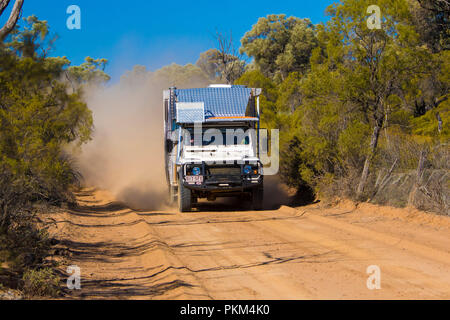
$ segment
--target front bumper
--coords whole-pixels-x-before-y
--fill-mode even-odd
[[[257,170],[257,174],[252,171],[250,174],[244,174],[244,167],[250,164],[216,165],[212,165],[210,166],[204,163],[201,164],[201,175],[203,176],[203,183],[191,183],[186,182],[185,176],[190,166],[200,166],[199,164],[194,165],[192,164],[186,164],[182,166],[181,170],[183,170],[183,186],[189,189],[198,191],[219,193],[222,192],[226,193],[231,192],[243,192],[257,187],[263,184],[263,176],[261,173],[262,166],[260,162],[251,165]]]

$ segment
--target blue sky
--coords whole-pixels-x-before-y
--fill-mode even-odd
[[[81,64],[86,56],[106,58],[110,61],[106,71],[113,76],[113,81],[118,79],[122,73],[137,64],[146,65],[151,71],[173,62],[180,64],[195,63],[200,53],[215,46],[213,35],[216,29],[225,33],[232,30],[237,46],[241,37],[257,22],[258,18],[269,14],[278,13],[310,19],[314,23],[328,20],[324,13],[327,6],[337,1],[329,0],[271,0],[245,1],[241,0],[217,1],[210,0],[192,1],[159,1],[131,0],[125,1],[103,0],[25,0],[23,17],[35,14],[39,19],[48,21],[52,32],[57,34],[59,38],[51,55],[58,56],[66,56],[75,64]],[[81,30],[67,30],[66,21],[69,16],[66,12],[69,5],[78,5],[81,9]],[[0,22],[4,21],[9,12],[5,12]]]

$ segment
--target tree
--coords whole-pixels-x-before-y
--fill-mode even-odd
[[[57,38],[56,35],[50,36],[49,29],[47,21],[41,21],[35,16],[33,15],[26,18],[22,19],[24,23],[21,24],[20,28],[16,28],[12,30],[8,39],[6,46],[14,50],[18,56],[36,58],[34,57],[39,57],[43,58],[47,56]]]
[[[11,34],[11,41],[4,44],[0,51],[0,114],[0,186],[0,222],[5,228],[16,212],[23,210],[23,206],[37,200],[49,201],[56,204],[62,201],[68,201],[73,198],[68,188],[79,179],[69,156],[65,153],[65,146],[72,144],[82,144],[89,140],[93,125],[92,113],[83,101],[81,90],[68,91],[68,84],[63,77],[71,63],[65,58],[46,57],[43,53],[31,52],[30,48],[38,49],[41,43],[47,43],[48,29],[46,23],[34,17],[25,19],[24,27],[17,27]],[[95,73],[95,69],[90,68],[88,72]]]
[[[74,92],[82,87],[82,85],[87,83],[92,84],[103,84],[111,79],[104,71],[108,62],[106,59],[94,59],[90,57],[86,57],[85,62],[79,66],[70,66],[70,61],[65,57],[48,57],[49,52],[51,51],[55,42],[59,38],[55,35],[51,35],[47,21],[42,21],[33,15],[23,19],[21,26],[12,30],[8,39],[5,44],[6,47],[14,51],[17,56],[26,58],[27,57],[37,60],[45,61],[49,66],[53,66],[56,73],[63,67],[65,78],[70,84]]]
[[[450,50],[450,1],[446,0],[410,0],[410,6],[413,17],[413,22],[416,26],[419,33],[424,41],[434,53],[444,50]]]
[[[245,63],[242,59],[242,57],[238,50],[235,49],[233,41],[233,37],[231,31],[229,36],[218,31],[216,32],[217,50],[217,58],[222,80],[223,78],[228,84],[232,84],[236,80],[244,73],[245,67]]]
[[[279,128],[277,125],[277,107],[276,102],[278,98],[278,92],[276,84],[270,79],[266,77],[258,70],[251,70],[253,71],[248,71],[241,76],[236,82],[237,85],[244,85],[251,88],[262,88],[262,94],[260,98],[260,102],[261,118],[262,126],[268,129]]]
[[[143,83],[147,82],[152,74],[152,73],[148,71],[146,67],[141,65],[135,65],[131,71],[127,71],[123,76],[122,74],[121,79],[120,78],[121,83],[125,83],[131,86],[140,85]]]
[[[219,57],[220,53],[217,49],[210,49],[200,54],[200,56],[196,63],[196,67],[197,66],[207,75],[209,79],[214,80],[220,81],[222,78],[221,62]]]
[[[99,85],[107,82],[110,80],[110,76],[104,71],[108,62],[108,59],[94,59],[90,57],[86,57],[84,63],[79,66],[72,66],[68,67],[66,73],[66,77],[72,86],[73,90],[79,89],[83,84]]]
[[[215,38],[217,44],[217,48],[209,50],[201,54],[196,64],[210,79],[229,84],[233,84],[245,71],[245,64],[239,51],[234,48],[233,37],[231,32],[229,36],[217,31]]]
[[[435,53],[444,50],[450,50],[450,2],[446,0],[409,0],[409,4],[412,17],[412,22],[420,36],[422,41]]]
[[[428,0],[409,0],[411,15],[411,25],[414,26],[419,36],[420,45],[427,47],[432,53],[433,61],[431,65],[427,76],[423,75],[418,84],[420,90],[413,99],[412,104],[415,117],[421,117],[431,110],[439,108],[442,103],[448,100],[448,96],[450,82],[448,74],[449,72],[448,61],[450,56],[449,52],[450,46],[450,2],[445,0],[432,1]]]
[[[360,199],[369,195],[366,185],[371,171],[381,165],[379,145],[381,133],[385,133],[382,143],[383,161],[392,161],[389,166],[396,162],[389,152],[389,128],[401,130],[397,141],[403,140],[413,127],[414,107],[416,101],[430,93],[426,88],[428,79],[441,83],[426,99],[438,104],[445,100],[445,94],[448,90],[445,57],[431,55],[431,49],[424,46],[413,23],[407,0],[381,0],[376,3],[383,13],[381,30],[370,30],[367,26],[367,7],[373,3],[369,1],[344,0],[326,9],[332,18],[328,23],[317,26],[318,45],[311,53],[311,69],[305,77],[289,75],[279,88],[278,108],[287,103],[296,106],[288,124],[283,154],[287,156],[291,149],[297,154],[289,156],[282,166],[283,175],[296,173],[299,180],[314,186],[332,187],[334,181],[340,181],[340,188],[350,192],[355,192]],[[440,119],[445,119],[448,115],[440,110]],[[421,130],[430,130],[429,124],[424,123]],[[437,117],[426,116],[428,122]]]
[[[58,202],[70,199],[68,188],[72,183],[76,182],[76,173],[73,169],[70,159],[65,155],[63,147],[70,143],[84,143],[89,139],[92,126],[92,119],[91,112],[83,102],[79,92],[68,94],[66,85],[62,82],[57,80],[65,72],[61,67],[57,73],[51,60],[44,61],[27,58],[20,59],[9,53],[2,53],[1,73],[0,78],[0,121],[1,125],[0,138],[0,166],[3,171],[0,176],[12,178],[11,185],[0,194],[0,203],[6,204],[11,199],[15,199],[19,196],[29,200],[33,199],[39,199]],[[18,195],[13,197],[12,192]],[[3,193],[8,192],[9,196]]]
[[[24,0],[16,0],[13,7],[10,15],[4,26],[0,29],[0,42],[4,41],[4,40],[13,30],[20,16],[24,2]],[[10,0],[0,0],[0,17],[4,12],[4,11],[8,6],[10,2]]]
[[[314,25],[307,19],[301,19],[294,17],[287,17],[283,15],[269,15],[263,18],[260,18],[250,31],[245,34],[241,41],[242,46],[241,51],[254,59],[256,65],[265,76],[272,78],[279,82],[285,79],[290,72],[296,71],[304,74],[309,68],[309,60],[313,49],[317,46],[317,42]]]
[[[71,62],[65,57],[46,57],[54,38],[50,38],[47,23],[32,16],[25,19],[14,28],[0,45],[0,253],[0,265],[7,266],[8,275],[19,281],[25,270],[50,266],[45,260],[50,244],[46,234],[45,222],[37,220],[35,203],[44,204],[59,205],[63,202],[74,202],[74,197],[70,189],[81,179],[68,152],[68,146],[79,145],[89,141],[93,126],[92,114],[83,100],[81,88],[70,90],[69,85],[65,78]],[[90,73],[96,74],[100,65],[94,60],[89,59],[87,67],[82,67],[83,79],[91,79]],[[0,1],[2,11],[6,2]],[[0,280],[4,284],[4,273]]]
[[[217,49],[211,49],[207,51],[202,53],[196,64],[212,81],[223,82],[228,84],[232,84],[244,73],[245,69],[245,62],[238,57],[232,54],[228,54]]]
[[[302,103],[301,82],[302,77],[300,73],[296,72],[291,72],[286,78],[279,86],[279,96],[276,103],[281,112],[288,114],[292,114]]]
[[[345,0],[327,10],[333,17],[326,29],[329,38],[326,55],[328,59],[329,68],[337,70],[339,90],[336,94],[346,107],[350,107],[363,113],[373,127],[368,151],[357,190],[359,196],[363,193],[368,177],[370,165],[377,149],[379,136],[389,112],[398,107],[401,99],[417,88],[418,75],[426,73],[430,64],[429,53],[426,49],[419,46],[418,36],[414,28],[408,24],[410,18],[408,4],[405,0],[393,0],[377,1],[383,13],[382,29],[369,30],[367,26],[366,8],[373,3],[369,1],[361,1]]]
[[[154,72],[150,80],[153,85],[159,87],[161,83],[171,86],[180,87],[180,86],[185,87],[193,88],[198,87],[203,87],[209,84],[210,82],[207,75],[197,66],[190,64],[183,66],[174,63],[164,67]]]

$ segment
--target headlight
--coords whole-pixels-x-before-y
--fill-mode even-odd
[[[201,171],[199,167],[193,167],[192,170],[192,175],[193,175],[197,176],[201,174]]]
[[[244,165],[243,173],[246,175],[251,174],[252,170],[252,167],[250,165],[246,165],[245,167]]]

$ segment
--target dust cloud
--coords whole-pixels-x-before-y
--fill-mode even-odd
[[[264,176],[264,208],[267,210],[277,209],[283,205],[290,205],[292,201],[293,195],[293,191],[289,189],[286,185],[282,183],[280,178],[277,174],[276,176]]]
[[[139,66],[124,75],[119,83],[106,87],[93,87],[85,89],[85,99],[93,114],[95,128],[92,141],[83,147],[77,158],[77,166],[83,177],[83,185],[109,191],[117,200],[125,203],[134,209],[151,210],[165,209],[169,206],[164,164],[163,117],[163,91],[172,86],[183,88],[206,87],[211,81],[189,71],[190,66],[172,65],[151,73]],[[290,202],[291,195],[277,177],[266,177],[264,203],[265,209],[273,209]],[[243,206],[241,202],[236,202],[232,199],[221,199],[218,204],[224,203],[234,208]]]
[[[160,73],[143,72],[141,68],[132,71],[122,78],[120,83],[107,87],[88,88],[85,93],[87,103],[93,114],[95,128],[92,141],[83,147],[77,162],[83,178],[84,185],[110,191],[119,200],[136,209],[157,210],[167,206],[168,202],[164,164],[163,141],[163,91],[173,85],[182,88],[196,85],[207,86],[201,81],[187,81],[175,83]]]

